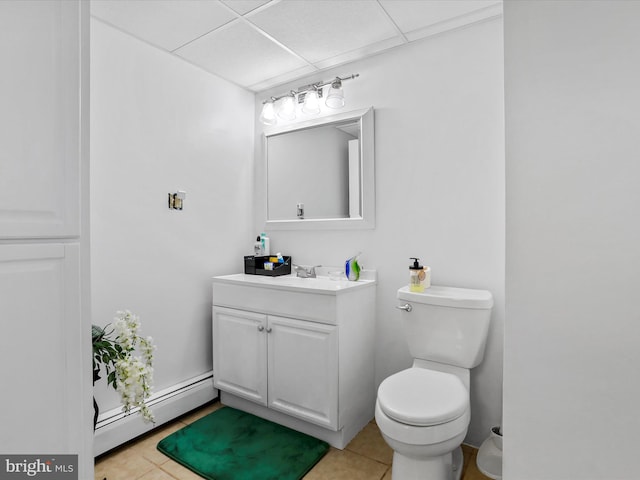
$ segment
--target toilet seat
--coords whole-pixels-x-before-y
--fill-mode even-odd
[[[461,436],[460,443],[466,434],[470,419],[470,409],[466,410],[465,413],[453,421],[438,425],[430,426],[417,426],[401,423],[390,417],[383,412],[378,399],[375,408],[375,415],[376,423],[385,439],[389,444],[389,438],[407,445],[430,446],[437,445],[456,437]]]
[[[381,384],[378,390],[378,401],[380,409],[391,419],[406,425],[426,427],[444,424],[455,420],[465,414],[469,409],[469,397],[468,392],[460,379],[452,374],[421,368],[409,368],[388,377]]]

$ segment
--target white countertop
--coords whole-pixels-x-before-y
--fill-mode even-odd
[[[337,294],[355,289],[370,287],[376,284],[376,272],[372,270],[362,270],[359,281],[349,281],[345,279],[334,280],[326,276],[319,275],[315,278],[299,278],[295,274],[276,276],[253,275],[247,274],[235,274],[213,277],[213,282],[252,286],[282,290],[295,291],[310,293],[329,294]]]

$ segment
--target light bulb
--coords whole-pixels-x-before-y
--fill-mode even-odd
[[[281,118],[288,120],[292,120],[296,118],[295,110],[296,110],[295,98],[293,93],[282,98],[280,102],[280,106],[277,115]]]
[[[259,119],[263,124],[268,125],[275,125],[277,122],[274,106],[274,104],[272,100],[266,101],[263,105],[262,111]]]
[[[316,91],[315,87],[314,89],[307,91],[305,95],[304,103],[302,108],[302,112],[306,114],[310,114],[312,115],[319,114],[321,110],[320,108],[317,89]]]
[[[332,83],[327,95],[325,103],[327,107],[335,109],[344,107],[345,103],[341,80],[337,77]]]

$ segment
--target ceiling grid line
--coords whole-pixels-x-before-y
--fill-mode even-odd
[[[241,18],[246,24],[271,41],[293,56],[294,56],[305,63],[309,66],[317,70],[314,64],[279,41],[271,35],[266,32],[249,20],[245,18]]]
[[[376,0],[376,2],[383,13],[397,33],[402,39],[404,44],[410,43],[408,39],[384,7],[380,2],[380,0]]]

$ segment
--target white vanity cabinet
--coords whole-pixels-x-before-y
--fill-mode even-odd
[[[375,399],[373,356],[375,321],[374,313],[375,281],[351,282],[321,279],[274,278],[240,274],[213,278],[213,358],[214,384],[221,392],[221,403],[247,411],[325,440],[337,448],[343,448],[353,436],[373,418]]]
[[[318,323],[221,307],[214,307],[214,338],[219,339],[214,345],[214,362],[219,368],[214,368],[214,385],[219,389],[308,421],[337,430],[338,344],[337,327]]]

